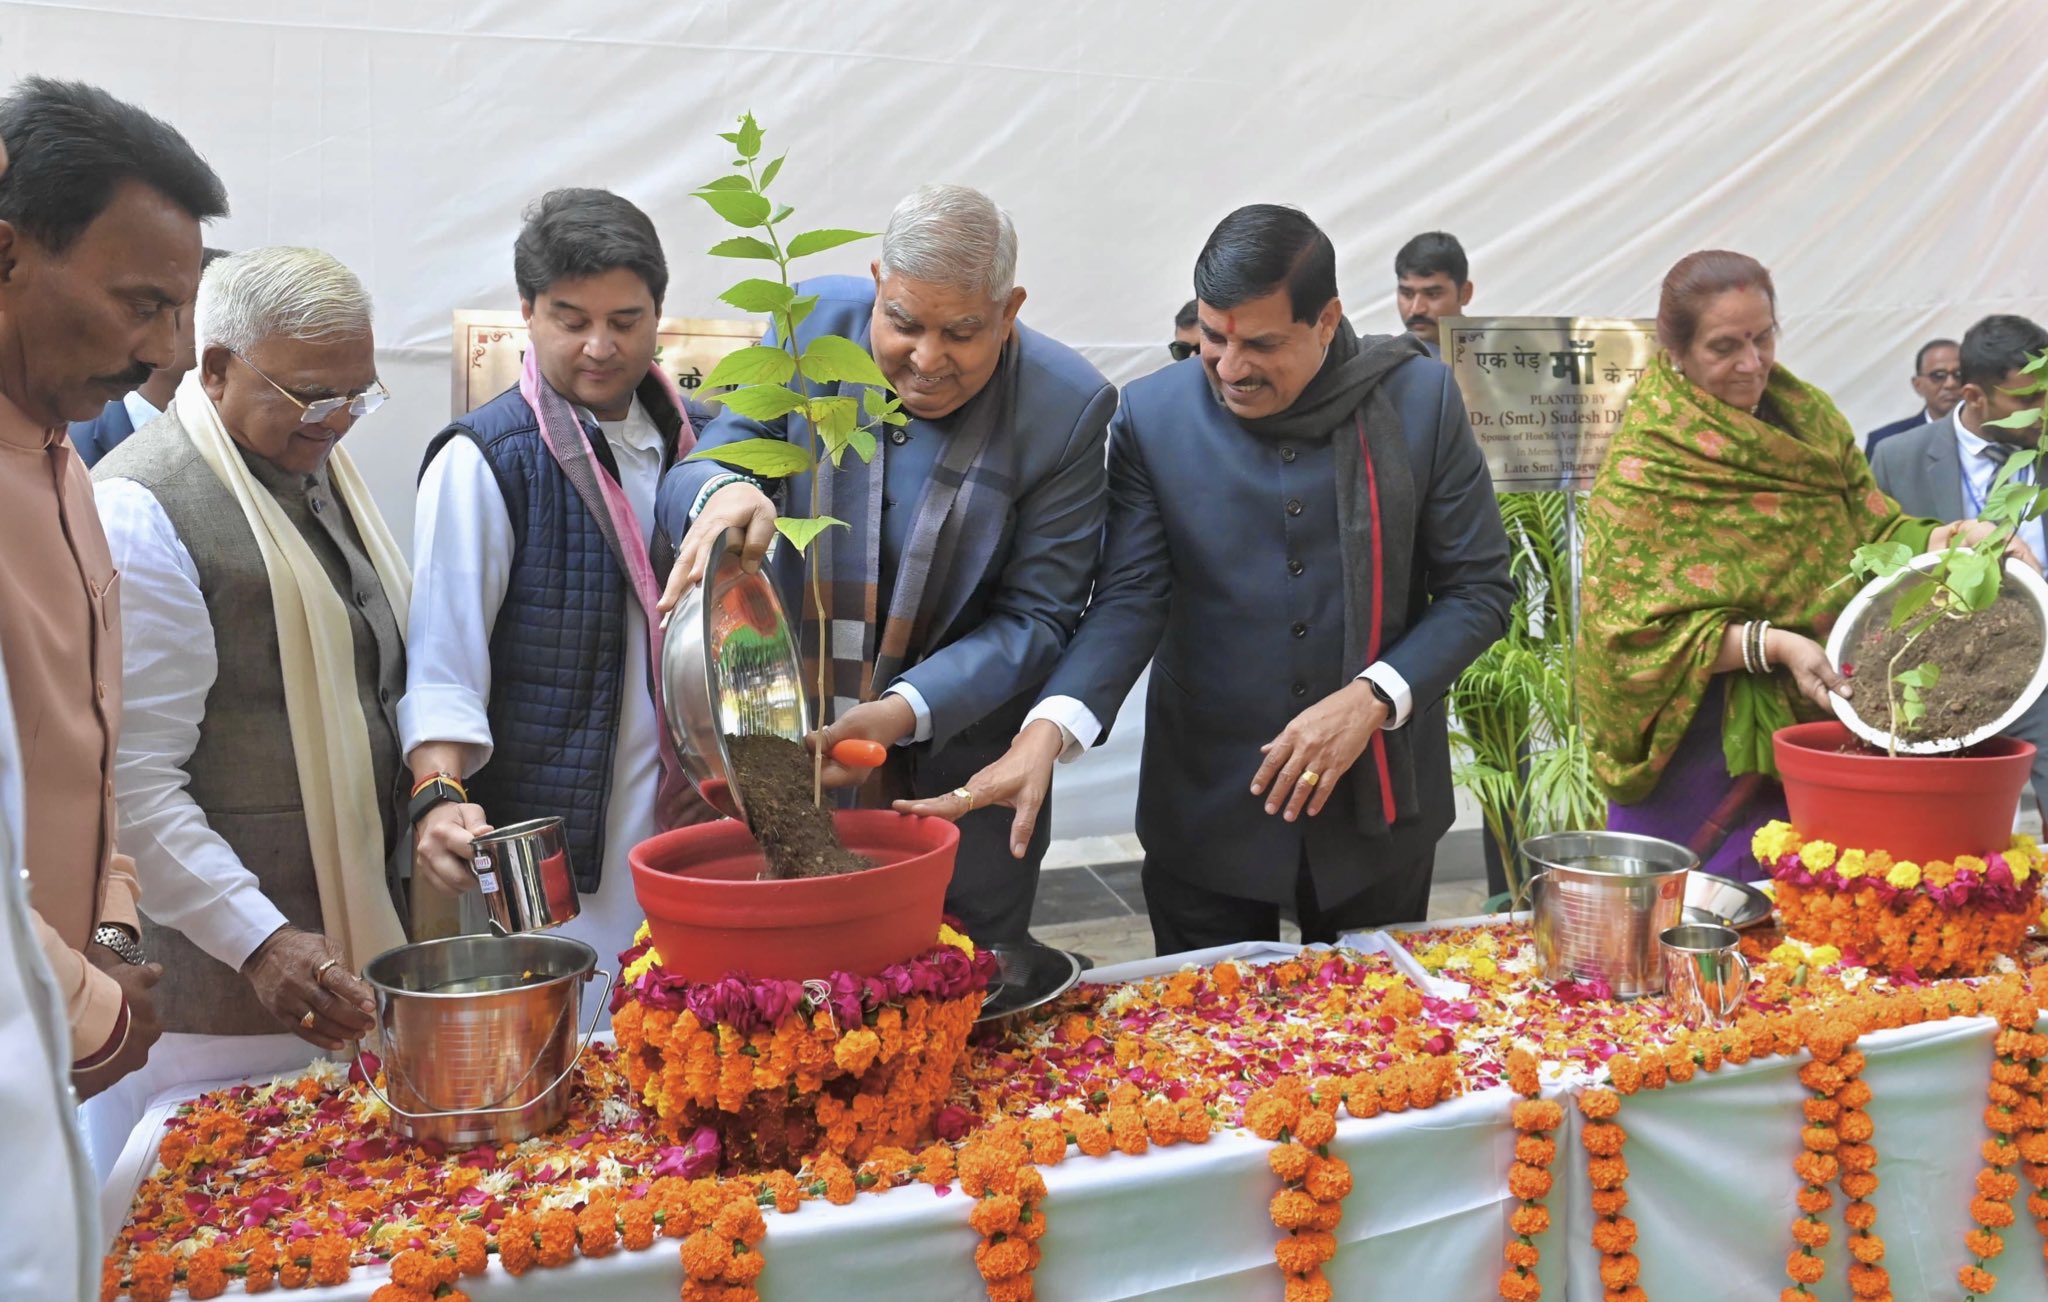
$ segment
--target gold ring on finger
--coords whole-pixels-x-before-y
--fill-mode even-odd
[[[1320,780],[1320,774],[1313,770],[1305,770],[1298,780],[1299,785],[1308,788],[1313,788],[1317,786]]]
[[[316,1013],[309,1007],[299,1019],[299,1024],[303,1029],[310,1030],[315,1026]]]
[[[313,974],[316,984],[320,982],[328,970],[339,965],[339,959],[330,957],[316,967]]]
[[[975,796],[968,787],[963,786],[954,790],[950,794],[965,801],[969,812],[975,808]]]

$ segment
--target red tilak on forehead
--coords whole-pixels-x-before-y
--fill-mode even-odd
[[[1226,314],[1226,333],[1235,333],[1236,329],[1234,312]]]

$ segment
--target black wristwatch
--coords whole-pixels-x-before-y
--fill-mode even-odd
[[[1396,714],[1395,702],[1387,691],[1375,680],[1368,677],[1363,677],[1373,695],[1386,707],[1390,719]]]
[[[467,792],[454,780],[444,775],[435,775],[417,787],[410,801],[408,813],[410,825],[416,825],[431,810],[445,803],[468,803]]]

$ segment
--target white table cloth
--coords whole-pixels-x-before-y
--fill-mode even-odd
[[[1643,1286],[1659,1302],[1776,1298],[1791,1243],[1802,1090],[1795,1076],[1801,1059],[1746,1064],[1625,1100],[1618,1120],[1627,1132],[1629,1213],[1639,1224]],[[1284,1295],[1267,1204],[1279,1187],[1266,1162],[1269,1145],[1245,1133],[1219,1133],[1208,1142],[1096,1159],[1075,1155],[1046,1172],[1048,1226],[1037,1294],[1064,1302],[1268,1302]],[[1355,1173],[1329,1274],[1336,1297],[1481,1301],[1494,1297],[1513,1203],[1505,1188],[1514,1138],[1506,1089],[1459,1097],[1425,1111],[1340,1122],[1334,1150]],[[1954,1297],[1976,1173],[1994,1024],[1971,1018],[1878,1033],[1864,1040],[1881,1184],[1873,1199],[1898,1299]],[[973,1264],[972,1198],[913,1185],[839,1207],[812,1201],[792,1215],[769,1215],[761,1293],[766,1302],[849,1296],[973,1302],[986,1296]],[[476,1301],[573,1302],[599,1296],[619,1302],[671,1302],[682,1278],[674,1241],[512,1278],[496,1270],[462,1285]],[[1564,1086],[1550,1085],[1568,1109],[1549,1202],[1554,1228],[1540,1240],[1545,1297],[1597,1302],[1601,1297],[1578,1115]],[[198,1082],[164,1093],[140,1115],[105,1190],[109,1227],[119,1227],[139,1181],[153,1166],[162,1123],[179,1101],[225,1082]],[[2048,1302],[2048,1276],[2024,1206],[1997,1262],[1998,1298]],[[1230,956],[1268,962],[1297,948],[1263,943],[1128,964],[1088,974],[1096,982],[1124,981]],[[294,1294],[314,1302],[363,1302],[384,1278],[384,1271],[359,1267],[346,1285]],[[1846,1271],[1838,1201],[1821,1298],[1845,1296]],[[232,1039],[221,1045],[221,1074],[234,1072]]]

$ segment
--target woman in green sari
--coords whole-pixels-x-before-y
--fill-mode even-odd
[[[1851,692],[1820,646],[1856,588],[1844,579],[1856,547],[1896,537],[1918,550],[1945,545],[1955,527],[1905,516],[1878,488],[1848,423],[1828,397],[1775,363],[1776,299],[1768,270],[1744,254],[1705,250],[1682,259],[1664,279],[1657,317],[1662,354],[1639,380],[1597,478],[1586,514],[1579,695],[1596,777],[1611,798],[1609,828],[1658,836],[1692,847],[1708,872],[1747,880],[1761,875],[1749,849],[1751,831],[1786,812],[1772,757],[1771,733],[1782,725],[1829,715],[1828,694]]]

